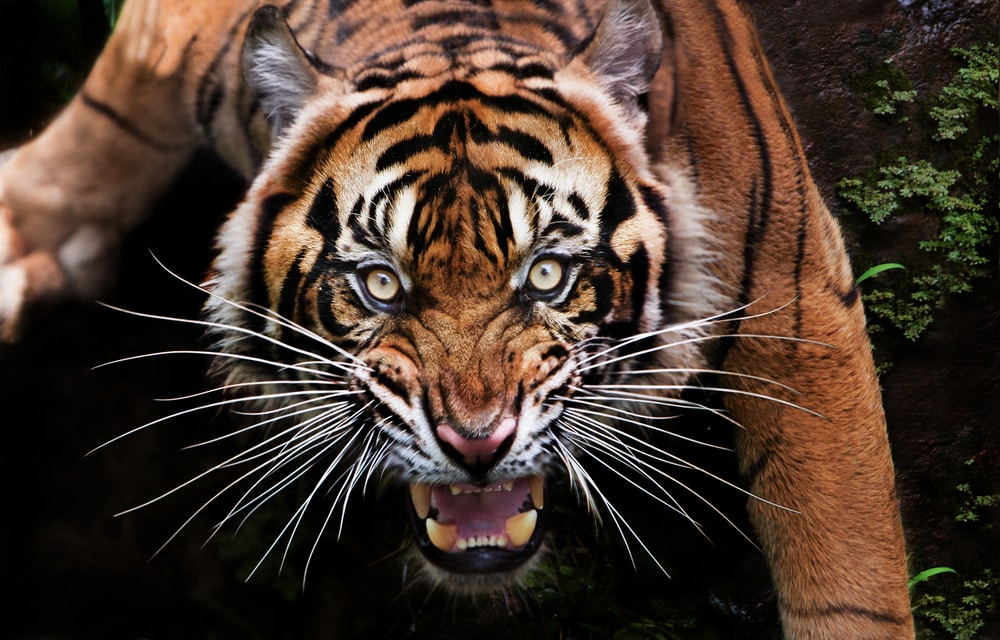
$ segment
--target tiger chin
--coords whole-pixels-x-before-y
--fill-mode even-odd
[[[707,415],[733,423],[750,521],[771,569],[784,631],[789,638],[912,638],[906,559],[884,419],[859,297],[839,230],[812,181],[799,140],[744,11],[732,1],[659,0],[559,1],[370,0],[264,6],[255,1],[129,0],[115,32],[79,94],[50,126],[0,167],[0,338],[23,332],[32,309],[69,297],[93,298],[114,268],[115,248],[202,146],[208,146],[248,179],[247,195],[218,233],[218,253],[204,286],[203,326],[211,343],[218,389],[252,405],[259,440],[205,473],[239,471],[230,521],[252,512],[282,489],[305,482],[308,495],[283,532],[294,534],[307,514],[326,511],[321,528],[344,517],[350,498],[381,477],[405,486],[416,555],[433,583],[464,593],[508,588],[540,563],[559,480],[627,538],[634,534],[592,472],[603,467],[633,483],[658,508],[685,514],[670,470],[694,467],[670,452],[669,417]]]

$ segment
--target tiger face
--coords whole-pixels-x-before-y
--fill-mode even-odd
[[[545,545],[547,479],[564,473],[589,502],[597,493],[581,460],[589,453],[616,459],[636,455],[648,467],[656,457],[634,435],[615,436],[615,424],[663,413],[700,359],[693,341],[711,284],[700,268],[704,241],[683,178],[667,169],[651,170],[644,157],[641,97],[659,64],[660,26],[647,3],[613,3],[588,47],[567,61],[542,52],[448,55],[428,42],[420,74],[404,74],[395,82],[376,81],[379,60],[349,74],[323,74],[299,47],[277,10],[262,9],[251,24],[243,54],[245,72],[274,128],[273,148],[246,201],[224,226],[208,312],[222,353],[217,367],[232,387],[250,389],[278,430],[249,455],[270,457],[266,473],[289,480],[305,465],[324,468],[318,481],[343,508],[350,493],[376,476],[408,484],[414,544],[438,583],[464,590],[494,589],[517,579]]]

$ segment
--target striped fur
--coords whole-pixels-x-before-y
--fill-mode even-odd
[[[661,478],[671,454],[642,443],[637,426],[692,407],[679,391],[718,378],[727,417],[740,425],[740,457],[751,518],[771,565],[786,635],[791,638],[912,638],[904,551],[884,423],[860,305],[839,231],[812,183],[797,135],[742,9],[725,1],[569,0],[291,0],[274,9],[253,1],[129,0],[118,29],[78,97],[48,130],[0,169],[0,201],[7,210],[0,296],[4,332],[15,333],[22,309],[47,298],[93,295],[110,264],[104,253],[168,185],[199,145],[209,145],[252,182],[245,200],[221,228],[204,317],[219,354],[215,374],[258,399],[280,427],[272,449],[250,449],[240,461],[273,455],[257,482],[292,482],[301,466],[315,466],[340,505],[375,473],[412,485],[416,536],[432,580],[464,590],[497,589],[524,574],[541,546],[542,523],[528,540],[475,551],[458,550],[434,522],[448,511],[443,487],[512,487],[526,495],[518,516],[542,509],[534,478],[566,473],[591,506],[614,510],[587,477],[588,459],[601,459],[646,479]],[[429,517],[420,504],[425,491],[432,497]]]

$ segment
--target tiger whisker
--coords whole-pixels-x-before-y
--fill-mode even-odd
[[[781,311],[791,305],[792,301],[786,303],[774,309],[768,311],[737,318],[730,317],[745,310],[760,300],[753,301],[729,311],[721,312],[711,316],[682,323],[671,325],[655,330],[634,335],[624,339],[616,340],[605,338],[597,338],[612,343],[605,351],[593,354],[579,363],[582,364],[608,353],[648,339],[664,335],[699,329],[717,324],[729,322],[735,320],[744,321],[764,317]]]
[[[249,387],[261,387],[285,385],[292,385],[301,386],[305,385],[314,386],[342,386],[344,382],[333,380],[312,380],[305,382],[298,380],[292,380],[277,379],[273,380],[263,380],[225,384],[213,388],[182,396],[155,398],[156,402],[173,402],[184,401],[212,394],[229,392],[238,389]]]
[[[175,412],[150,421],[117,436],[101,444],[87,452],[84,457],[88,456],[122,439],[126,438],[155,425],[190,414],[210,409],[215,409],[245,402],[251,400],[270,399],[286,397],[292,394],[300,394],[305,392],[290,392],[281,394],[264,394],[254,397],[241,397],[224,399],[216,402],[208,403]]]
[[[379,429],[371,429],[368,433],[357,461],[350,472],[345,472],[341,477],[347,476],[346,481],[341,484],[341,488],[335,496],[325,519],[316,537],[306,561],[303,576],[303,587],[313,558],[322,536],[329,524],[339,504],[340,518],[338,525],[337,538],[341,537],[346,513],[348,499],[359,478],[363,475],[368,475],[364,472],[369,465],[376,465],[380,463],[382,458],[380,455],[372,455],[370,448],[371,442],[379,433]]]
[[[637,483],[624,473],[601,459],[597,452],[602,451],[622,463],[654,484],[658,484],[641,466],[651,466],[638,459],[637,450],[624,443],[613,434],[605,434],[591,425],[569,418],[564,426],[569,439],[608,469],[643,493],[689,520],[695,527],[701,530],[701,525],[691,518],[672,495],[661,486],[661,489],[669,501]],[[614,444],[603,437],[607,435],[614,439]],[[669,478],[670,476],[661,471],[661,475]]]
[[[589,398],[613,402],[624,402],[677,409],[706,411],[725,418],[725,413],[720,410],[685,398],[660,396],[635,392],[628,392],[617,390],[607,390],[603,393],[597,393],[587,387],[571,385],[568,388]],[[690,389],[696,390],[701,387],[691,386]],[[739,425],[733,420],[733,424]]]
[[[312,368],[269,360],[262,358],[235,353],[221,352],[209,350],[169,350],[135,355],[111,361],[97,365],[94,369],[156,357],[175,355],[194,355],[245,361],[271,366],[281,371],[293,370],[308,374],[312,376],[318,376],[329,379],[334,378],[335,374]]]
[[[572,468],[571,477],[577,478],[588,501],[588,506],[596,516],[597,512],[593,498],[594,492],[601,499],[622,539],[633,566],[635,566],[635,559],[622,526],[628,530],[636,541],[662,572],[669,577],[669,574],[659,561],[624,518],[596,485],[586,470],[561,442],[555,441],[557,453],[568,468]]]
[[[639,420],[621,418],[616,415],[608,413],[575,407],[567,407],[566,412],[572,414],[582,414],[590,416],[598,416],[607,418],[616,422],[621,422],[638,426],[645,430],[652,431],[710,448],[726,451],[733,450],[730,448],[701,441],[669,430],[661,427],[655,426]],[[598,403],[587,403],[597,406],[602,406]]]
[[[594,459],[608,469],[654,499],[686,517],[698,530],[702,535],[706,535],[701,525],[691,518],[679,505],[676,499],[645,471],[635,466],[640,465],[657,475],[682,488],[705,504],[731,526],[745,539],[756,547],[756,543],[726,515],[709,500],[689,486],[647,460],[639,459],[640,454],[650,460],[699,472],[750,497],[770,505],[792,512],[797,513],[793,510],[762,498],[700,467],[671,454],[659,450],[647,443],[643,443],[650,448],[671,458],[664,458],[643,450],[636,449],[622,442],[613,435],[615,441],[628,449],[629,453],[615,452],[613,447],[596,435],[592,436],[570,430],[566,434],[577,437],[576,442],[585,450],[589,451]],[[637,483],[603,459],[591,447],[579,442],[578,438],[583,438],[589,443],[601,445],[600,449],[610,454],[658,486],[677,506],[672,505]],[[608,426],[596,421],[591,421],[587,432],[600,434]],[[576,423],[574,427],[583,427],[581,423]],[[626,456],[635,462],[625,459]]]
[[[212,298],[232,307],[251,314],[268,322],[272,322],[276,324],[315,341],[321,345],[332,350],[361,368],[366,368],[365,363],[355,355],[319,335],[267,308],[239,303],[220,295],[206,287],[189,281],[170,269],[154,254],[152,259],[171,276],[190,287]],[[290,349],[298,351],[287,344],[243,327],[208,321],[164,317],[163,319],[189,322],[242,333],[259,337]],[[315,357],[320,358],[317,354],[311,354]]]
[[[618,407],[610,406],[604,403],[588,400],[573,396],[553,395],[551,399],[566,403],[597,407],[614,412],[614,414],[638,418],[642,420],[643,427],[648,425],[645,421],[658,421],[675,420],[681,416],[677,415],[651,415]],[[601,396],[588,394],[587,398],[604,398]],[[602,414],[611,419],[616,419],[616,416],[611,414]]]
[[[669,349],[691,344],[697,344],[714,340],[735,338],[748,339],[763,339],[810,344],[831,348],[836,348],[829,344],[809,339],[787,336],[764,334],[753,334],[740,333],[736,334],[711,334],[698,336],[661,344],[638,351],[621,355],[577,368],[580,372],[600,367],[604,367],[617,362],[631,359]],[[599,356],[627,345],[622,343],[584,360],[588,362]],[[669,328],[656,334],[648,335],[644,339],[663,333],[670,333]],[[632,344],[638,340],[630,340],[628,344]]]
[[[229,439],[248,432],[257,430],[274,423],[320,411],[332,411],[331,407],[338,406],[349,407],[350,403],[342,401],[333,405],[305,406],[305,402],[298,404],[299,408],[294,411],[283,411],[289,407],[282,407],[282,412],[265,420],[257,421],[252,424],[209,440],[185,446],[181,450],[188,450],[213,444]],[[307,427],[313,418],[289,427],[280,433]],[[307,402],[311,403],[324,399],[318,398]]]
[[[668,384],[660,385],[624,384],[594,384],[585,386],[591,390],[611,391],[640,389],[641,390],[666,390],[671,391],[698,390],[731,394],[761,399],[802,411],[806,413],[825,420],[829,420],[827,417],[815,411],[795,403],[765,394],[725,387],[712,387],[685,385],[672,385]]]
[[[270,397],[264,396],[257,398],[243,398],[244,401],[261,399],[290,398],[298,396],[312,396],[300,401],[266,409],[262,409],[254,411],[246,410],[233,410],[236,415],[248,417],[256,417],[273,416],[304,405],[322,400],[355,395],[361,395],[362,392],[355,390],[343,390],[334,392],[315,390],[303,390],[296,392],[291,392],[284,394],[274,394]]]
[[[623,446],[627,447],[635,453],[645,456],[651,460],[700,472],[713,479],[748,496],[766,504],[791,512],[795,512],[794,510],[755,495],[745,489],[675,455],[660,449],[651,443],[626,432],[617,429],[605,423],[583,416],[576,416],[577,420],[584,421],[592,427],[611,436]],[[663,470],[637,458],[636,461],[658,474],[687,488]],[[641,444],[643,448],[639,449],[626,444],[619,439],[617,435],[622,435]],[[699,495],[692,490],[693,495]],[[577,427],[581,423],[577,422]]]
[[[702,374],[734,377],[742,379],[757,381],[776,386],[800,396],[806,395],[790,386],[766,377],[731,371],[727,371],[714,369],[696,368],[655,368],[653,369],[638,369],[615,371],[615,376],[631,376],[646,375],[679,373],[694,374]]]
[[[245,327],[207,320],[183,318],[130,310],[105,303],[100,303],[107,308],[137,317],[185,324],[241,334],[245,336],[259,339],[274,345],[313,359],[318,362],[350,372],[366,368],[355,356],[351,356],[352,362],[330,360],[310,351],[296,347],[273,337]],[[328,347],[339,353],[344,350],[328,343],[317,335],[316,338],[324,347]],[[214,351],[201,355],[220,355],[231,356],[236,354]],[[120,363],[131,359],[127,358],[100,365],[97,367]],[[189,353],[185,351],[179,351],[175,353]]]
[[[316,436],[335,434],[338,430],[353,425],[364,409],[356,409],[348,418],[342,418],[343,414],[353,407],[344,403],[337,403],[331,406],[326,413],[313,417],[302,423],[292,425],[264,441],[268,443],[278,440],[291,433],[291,437],[269,449],[256,452],[252,455],[247,455],[256,448],[260,448],[258,444],[246,450],[234,460],[224,463],[224,467],[238,466],[277,451],[279,456],[284,455],[284,451],[292,447],[293,450],[300,446],[300,441],[307,441]],[[340,421],[332,429],[331,424],[334,419]]]
[[[286,435],[287,431],[295,429],[291,428],[271,436],[220,463],[216,464],[186,481],[150,500],[115,514],[118,517],[133,512],[151,505],[171,495],[219,470],[245,462],[253,458],[246,455],[252,451],[266,448]],[[197,511],[182,525],[181,529],[202,510],[234,484],[239,482],[266,465],[261,465],[243,475],[232,484],[218,493]],[[175,537],[179,530],[171,538]]]

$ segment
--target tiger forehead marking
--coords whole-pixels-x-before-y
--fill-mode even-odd
[[[343,261],[381,257],[392,261],[415,285],[434,292],[453,289],[472,294],[494,288],[518,275],[511,271],[538,251],[559,249],[570,253],[592,250],[601,239],[602,216],[610,182],[617,172],[601,142],[570,116],[553,117],[537,95],[499,97],[506,109],[519,109],[513,116],[490,103],[496,99],[465,83],[452,83],[431,93],[433,100],[411,97],[387,101],[326,154],[310,190],[311,200],[303,197],[295,225],[277,225],[269,253],[286,255],[272,260],[277,266],[290,264],[288,256],[302,249],[303,226],[312,230],[311,254],[331,250]],[[410,113],[410,118],[385,123],[385,114]],[[280,297],[279,283],[272,283],[271,298]],[[302,267],[314,264],[314,257],[307,252]]]

